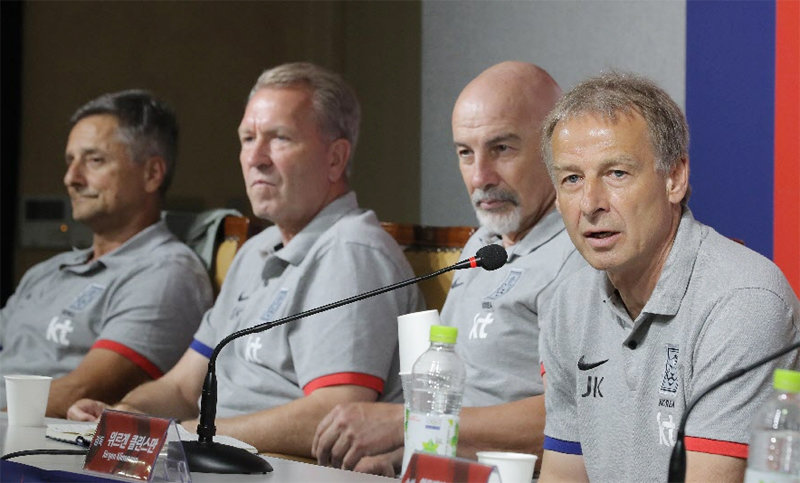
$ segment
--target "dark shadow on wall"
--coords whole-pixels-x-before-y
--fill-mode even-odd
[[[20,144],[21,76],[22,49],[21,40],[21,30],[23,10],[23,3],[16,1],[4,1],[0,3],[2,24],[0,45],[2,49],[2,67],[0,71],[0,85],[2,92],[0,103],[0,123],[2,134],[0,145],[0,305],[4,305],[7,299],[13,291],[14,269],[14,246],[16,242],[16,228],[18,189],[18,164]]]

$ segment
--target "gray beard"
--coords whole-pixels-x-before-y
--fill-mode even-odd
[[[519,207],[515,206],[510,212],[500,213],[493,213],[485,211],[479,209],[475,209],[476,215],[481,226],[490,232],[501,236],[518,232],[521,224],[521,216]]]
[[[518,232],[522,222],[522,215],[520,209],[519,203],[515,194],[507,190],[494,187],[487,190],[477,189],[472,193],[471,200],[476,213],[477,218],[481,226],[485,228],[490,232],[501,236]],[[512,210],[498,213],[482,210],[478,206],[478,202],[485,197],[494,197],[512,202]]]

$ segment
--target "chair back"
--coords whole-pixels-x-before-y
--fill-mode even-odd
[[[233,248],[230,243],[237,233],[234,228],[226,227],[226,223],[232,226],[240,226],[243,222],[246,229],[248,219],[235,210],[227,209],[212,209],[200,212],[164,211],[161,216],[170,230],[176,237],[195,251],[209,274],[215,294],[218,294],[222,279],[236,251],[247,236],[241,237],[241,242]],[[220,276],[220,267],[224,267],[223,272]]]
[[[216,292],[218,294],[228,270],[236,253],[241,246],[247,239],[250,220],[244,216],[227,216],[224,221],[221,239],[218,244],[214,259],[214,264],[212,272],[212,283]]]
[[[382,226],[397,242],[403,250],[416,276],[428,274],[456,263],[459,259],[463,247],[469,238],[475,231],[475,227],[459,226],[453,226],[443,227],[383,222]],[[420,282],[419,286],[425,299],[427,308],[441,310],[453,279],[453,272],[448,272],[437,277]]]

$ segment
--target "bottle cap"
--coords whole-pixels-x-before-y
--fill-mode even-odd
[[[451,344],[455,344],[457,339],[458,329],[454,327],[438,325],[432,325],[430,329],[430,341],[434,342]]]
[[[785,392],[800,393],[800,372],[786,369],[775,369],[773,377],[773,387],[777,390],[783,391]]]

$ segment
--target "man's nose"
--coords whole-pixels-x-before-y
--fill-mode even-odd
[[[591,216],[599,212],[608,210],[608,199],[606,189],[602,182],[589,179],[585,179],[582,189],[581,203],[580,205],[582,213],[586,216]]]
[[[474,162],[471,183],[472,181],[473,188],[482,189],[498,185],[500,181],[500,178],[496,169],[496,162],[485,155],[476,154]]]
[[[83,165],[80,161],[76,160],[67,164],[67,166],[63,181],[66,187],[75,186],[80,186],[85,184],[85,179],[83,175]]]
[[[242,148],[241,155],[241,162],[247,167],[257,167],[268,166],[272,164],[271,154],[269,148],[269,143],[262,139],[258,139],[250,145]]]

